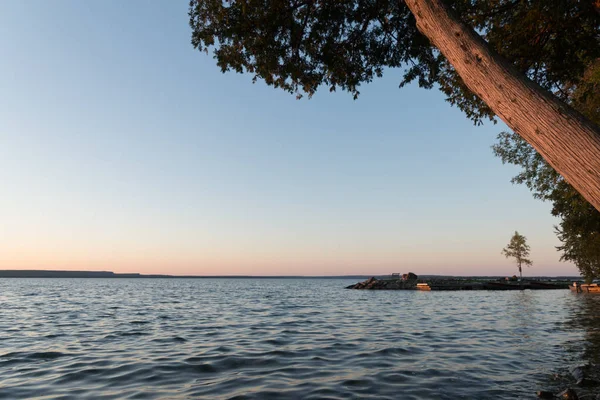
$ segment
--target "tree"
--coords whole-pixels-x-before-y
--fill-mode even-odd
[[[557,233],[559,238],[563,244],[557,248],[563,251],[563,255],[561,256],[561,260],[572,261],[574,262],[587,283],[591,283],[595,279],[600,278],[600,235],[597,231],[590,234],[582,235],[578,235],[564,228],[557,228]]]
[[[578,0],[447,0],[353,0],[344,1],[284,0],[191,0],[189,10],[193,46],[203,52],[214,46],[214,55],[222,71],[247,72],[269,84],[300,96],[304,93],[312,96],[319,86],[326,85],[330,90],[345,89],[358,96],[360,84],[381,76],[386,68],[408,66],[401,86],[416,79],[421,87],[430,88],[437,84],[451,103],[455,104],[477,123],[497,115],[528,142],[596,208],[600,210],[600,129],[561,100],[560,89],[567,83],[578,84],[586,64],[600,56],[600,15],[595,7],[597,2]]]
[[[589,281],[600,277],[600,212],[589,203],[550,166],[543,159],[535,150],[516,134],[503,131],[498,137],[498,143],[493,146],[494,153],[505,163],[511,163],[522,167],[522,171],[512,179],[513,183],[524,184],[532,191],[534,197],[552,203],[552,214],[560,219],[559,226],[555,227],[559,240],[563,243],[556,248],[562,252],[561,260],[574,262],[585,279]],[[600,123],[600,60],[591,64],[587,69],[581,82],[575,87],[565,87],[563,92],[568,93],[568,101],[594,122]]]
[[[521,236],[516,230],[508,245],[502,250],[502,254],[507,258],[514,258],[519,270],[520,275],[520,279],[522,279],[522,265],[528,266],[532,266],[532,261],[528,259],[529,255],[530,248],[526,241],[526,237],[522,235]]]

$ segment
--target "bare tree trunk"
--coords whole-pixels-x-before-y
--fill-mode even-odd
[[[600,129],[573,109],[524,76],[505,60],[489,48],[487,44],[474,30],[460,22],[444,5],[442,0],[404,0],[416,19],[418,29],[435,45],[454,67],[467,86],[483,100],[505,123],[535,148],[544,158],[558,172],[600,212]]]

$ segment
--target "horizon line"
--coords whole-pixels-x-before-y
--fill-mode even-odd
[[[358,274],[336,275],[184,275],[162,274],[144,274],[136,272],[118,273],[106,270],[81,270],[39,269],[0,269],[0,277],[4,278],[9,277],[61,277],[58,275],[73,275],[70,277],[93,278],[239,278],[343,278],[352,278],[373,277],[392,276],[392,273],[381,274]],[[511,275],[474,275],[470,274],[466,275],[462,274],[428,274],[418,275],[416,276],[431,277],[505,277]],[[561,278],[581,278],[581,276],[571,275],[557,275],[553,276],[545,275],[531,275],[530,278],[546,277]]]

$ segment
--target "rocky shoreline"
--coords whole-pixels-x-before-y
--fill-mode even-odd
[[[364,281],[345,287],[349,289],[374,290],[419,290],[423,291],[440,290],[521,290],[528,289],[532,290],[565,289],[569,289],[569,282],[563,281],[557,281],[525,280],[521,282],[517,281],[516,277],[503,279],[491,280],[484,280],[453,278],[439,278],[421,279],[415,274],[410,272],[401,276],[398,273],[390,277],[377,279],[378,278],[372,277]]]
[[[413,273],[403,275],[401,279],[391,279],[385,280],[372,277],[362,282],[346,287],[348,289],[384,290],[416,290],[418,277]]]
[[[583,400],[600,400],[600,366],[593,364],[588,364],[577,366],[570,369],[571,378],[567,384],[567,388],[559,392],[549,391],[540,391],[536,392],[537,397],[543,399]]]

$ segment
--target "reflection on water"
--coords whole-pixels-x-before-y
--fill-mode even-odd
[[[569,302],[570,309],[569,310],[569,324],[574,327],[583,331],[585,336],[585,340],[579,343],[582,356],[586,362],[592,363],[600,365],[600,295],[588,295],[585,294],[576,296],[576,300]]]
[[[581,294],[569,293],[564,302],[565,312],[565,319],[557,322],[557,331],[570,331],[576,333],[580,333],[581,337],[575,337],[565,341],[563,348],[559,350],[562,355],[562,361],[553,368],[553,374],[549,376],[540,384],[547,390],[557,393],[568,387],[575,389],[580,397],[591,396],[600,393],[600,351],[600,296],[592,294]],[[571,373],[571,369],[578,366],[583,366],[587,377],[592,379],[586,385],[577,386]]]
[[[118,398],[328,398],[451,399],[462,398],[493,399],[532,398],[536,390],[560,390],[573,381],[567,369],[583,360],[599,363],[599,324],[600,296],[583,296],[564,291],[482,292],[355,291],[342,289],[353,282],[344,280],[220,279],[187,280],[0,279],[0,397],[9,399],[42,396],[69,398],[93,397]]]

